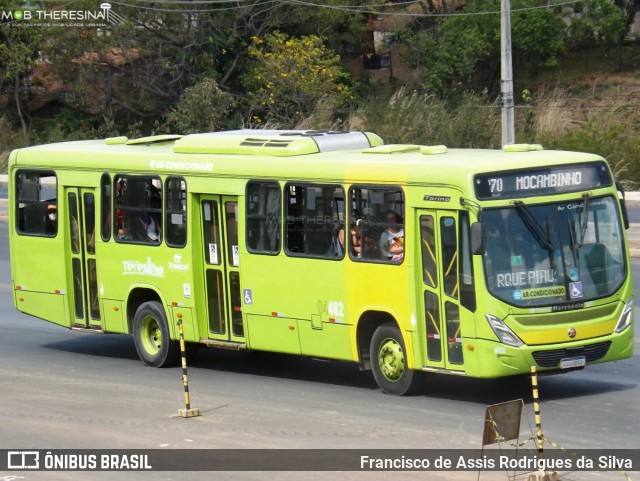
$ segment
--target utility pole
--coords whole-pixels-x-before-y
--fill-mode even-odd
[[[502,0],[501,17],[501,88],[502,110],[502,146],[515,143],[515,129],[514,125],[515,121],[513,83],[512,58],[510,11],[510,0]]]

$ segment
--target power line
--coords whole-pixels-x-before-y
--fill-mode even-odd
[[[239,5],[226,7],[212,8],[181,9],[179,8],[163,8],[151,7],[143,5],[136,5],[124,2],[123,1],[111,0],[112,4],[118,5],[134,9],[162,12],[181,13],[206,13],[226,11],[246,9],[255,7],[259,7],[271,4],[283,3],[278,0],[259,0],[250,5]],[[177,1],[178,0],[169,3],[179,5],[190,5],[193,3],[202,3],[209,4],[213,2],[191,2]],[[231,2],[215,2],[221,4]],[[157,2],[148,2],[151,3],[159,3]]]
[[[323,4],[302,0],[237,0],[233,2],[225,0],[167,0],[163,1],[143,0],[130,0],[130,2],[136,2],[144,4],[185,6],[202,5],[222,5],[232,3],[237,3],[237,5],[212,8],[191,8],[187,9],[173,8],[160,8],[117,0],[111,0],[110,3],[134,9],[163,12],[186,13],[205,13],[245,9],[272,4],[287,4],[297,6],[339,10],[351,13],[369,14],[378,16],[424,18],[435,18],[458,17],[499,14],[501,10],[475,12],[438,13],[399,12],[395,11],[374,10],[375,8],[396,7],[400,5],[408,5],[420,3],[416,1],[389,4],[380,4],[361,6]],[[510,9],[513,12],[520,12],[552,8],[581,3],[585,0],[569,0],[562,2],[543,5]],[[254,1],[253,5],[248,3]]]
[[[466,16],[500,14],[500,10],[478,12],[442,13],[427,13],[405,12],[388,12],[373,10],[366,10],[370,7],[356,7],[332,5],[324,5],[302,0],[283,0],[284,3],[321,8],[356,11],[360,13],[376,14],[382,16],[415,17],[443,17]],[[545,9],[574,4],[583,2],[585,0],[568,0],[563,2],[544,5],[511,9],[511,12],[518,12],[532,10]]]

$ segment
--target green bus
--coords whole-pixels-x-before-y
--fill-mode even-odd
[[[623,192],[603,157],[584,153],[543,150],[539,145],[517,144],[498,150],[449,149],[444,146],[385,144],[379,136],[366,132],[239,130],[181,136],[165,135],[131,139],[124,137],[36,146],[12,151],[9,164],[9,233],[14,301],[17,310],[68,328],[99,333],[132,333],[138,354],[146,365],[162,367],[179,361],[179,321],[189,347],[269,351],[353,362],[371,372],[383,392],[400,395],[412,393],[424,382],[424,372],[491,378],[538,371],[562,372],[633,356],[633,292],[625,230],[628,226]]]

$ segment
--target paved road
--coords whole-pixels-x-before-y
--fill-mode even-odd
[[[486,405],[521,398],[526,402],[520,438],[526,439],[535,427],[528,379],[485,381],[439,376],[431,377],[428,395],[402,398],[382,395],[370,377],[349,363],[330,363],[283,355],[256,353],[205,352],[197,364],[189,368],[192,403],[203,412],[200,418],[184,419],[175,416],[184,401],[179,369],[147,369],[137,358],[131,337],[116,335],[107,336],[72,332],[13,311],[10,291],[6,228],[0,227],[0,383],[3,392],[0,401],[0,449],[31,448],[51,449],[70,448],[194,448],[480,448]],[[543,430],[549,439],[569,449],[586,448],[640,448],[638,429],[640,414],[640,356],[628,361],[590,367],[583,371],[540,379]],[[357,473],[281,472],[268,475],[274,479],[292,480],[477,480],[477,473]],[[180,480],[184,479],[261,480],[267,475],[253,472],[180,474],[155,472],[127,474],[91,473],[91,480]],[[26,480],[86,480],[86,473],[12,472]],[[626,480],[622,473],[575,473],[563,475],[563,481],[586,480]],[[506,479],[505,473],[483,473],[481,480]],[[633,262],[635,276],[640,275],[640,263]]]

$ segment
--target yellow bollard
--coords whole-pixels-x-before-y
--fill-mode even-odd
[[[182,369],[182,377],[184,389],[185,409],[178,409],[178,415],[184,418],[195,417],[200,415],[199,409],[191,407],[190,402],[188,383],[186,352],[182,321],[182,315],[178,313],[178,325],[180,341],[180,345]]]
[[[544,443],[544,438],[541,425],[541,420],[539,398],[538,389],[537,370],[535,366],[531,366],[531,374],[532,392],[536,429],[536,442],[538,450],[538,455],[539,459],[544,459],[544,451],[543,447]],[[539,471],[528,475],[527,481],[557,481],[560,479],[558,473],[554,471],[546,471]]]
[[[544,455],[543,450],[543,434],[541,426],[541,421],[539,399],[538,388],[537,375],[537,371],[535,366],[531,366],[531,374],[532,392],[534,412],[535,416],[536,432],[536,442],[538,449],[538,453],[541,459]]]

